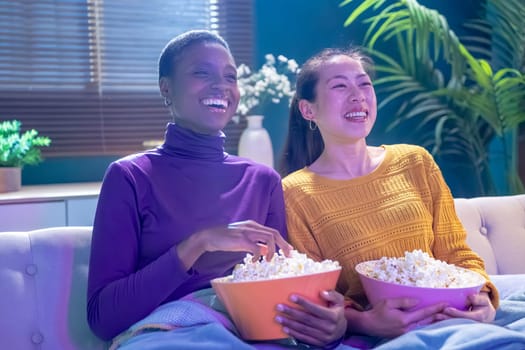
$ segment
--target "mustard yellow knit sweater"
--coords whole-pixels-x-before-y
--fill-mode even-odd
[[[412,145],[401,144],[383,146],[386,151],[384,160],[371,174],[348,180],[337,180],[317,175],[305,167],[283,178],[289,241],[296,249],[306,253],[315,260],[331,259],[339,261],[343,268],[337,288],[348,299],[362,304],[365,295],[354,268],[359,262],[387,257],[401,257],[407,251],[421,249],[437,259],[479,272],[488,279],[484,290],[489,291],[493,305],[497,307],[499,303],[498,292],[485,273],[483,260],[466,245],[466,232],[456,214],[452,195],[437,165],[430,154],[422,147]]]

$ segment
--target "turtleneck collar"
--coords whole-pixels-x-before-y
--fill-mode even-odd
[[[225,135],[221,130],[218,135],[209,135],[197,133],[189,129],[184,128],[174,123],[168,123],[165,135],[165,141],[161,148],[165,152],[172,155],[188,159],[194,159],[216,161],[222,161],[227,154],[224,151]]]

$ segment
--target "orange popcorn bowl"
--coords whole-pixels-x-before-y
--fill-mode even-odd
[[[478,280],[477,282],[473,282],[463,287],[443,287],[439,288],[433,287],[423,287],[407,285],[391,282],[384,281],[368,276],[367,272],[370,267],[376,261],[368,261],[356,265],[355,269],[358,274],[366,295],[371,305],[374,305],[383,300],[394,298],[415,298],[420,302],[409,310],[413,311],[428,306],[444,302],[450,306],[462,310],[466,310],[467,306],[467,297],[472,294],[478,294],[485,283],[485,278],[481,275],[473,271],[457,267],[460,270],[471,275],[472,280]]]
[[[289,300],[290,294],[296,294],[320,305],[326,305],[325,301],[320,297],[320,292],[334,289],[341,271],[340,268],[329,271],[298,276],[255,281],[232,282],[231,276],[213,279],[211,285],[227,310],[242,338],[246,340],[270,340],[288,338],[287,334],[282,331],[282,326],[274,320],[277,315],[276,307],[278,303],[298,307]]]

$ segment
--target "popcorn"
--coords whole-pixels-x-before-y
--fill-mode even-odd
[[[253,262],[253,255],[248,253],[244,259],[242,264],[237,264],[234,269],[231,277],[233,282],[250,281],[273,279],[296,276],[336,270],[340,268],[338,261],[326,260],[317,262],[307,257],[307,255],[300,253],[296,250],[292,250],[289,259],[279,252],[274,254],[270,262],[264,257],[257,261]]]
[[[384,257],[379,260],[369,262],[364,264],[364,268],[361,272],[367,276],[379,280],[403,285],[432,288],[461,288],[479,285],[485,282],[484,278],[476,272],[464,269],[430,257],[428,253],[423,252],[419,249],[412,252],[405,252],[405,256],[400,258],[392,258]]]

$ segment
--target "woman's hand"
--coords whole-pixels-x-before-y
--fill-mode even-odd
[[[418,300],[410,298],[396,298],[382,301],[374,305],[372,309],[365,311],[359,311],[352,308],[346,308],[345,313],[348,323],[348,331],[352,333],[357,333],[388,338],[396,337],[405,333],[417,327],[430,324],[435,322],[435,317],[444,310],[447,305],[442,303],[429,306],[413,311],[406,311],[417,305]]]
[[[260,224],[252,220],[245,221],[232,223],[226,226],[221,226],[207,229],[197,232],[176,246],[178,256],[187,268],[189,269],[202,254],[207,251],[222,251],[249,252],[254,255],[254,259],[258,259],[261,255],[265,255],[267,259],[272,259],[276,245],[282,250],[285,256],[289,256],[292,247],[281,235],[277,230]]]
[[[292,295],[289,299],[299,307],[292,307],[280,303],[277,307],[279,314],[276,319],[283,327],[283,331],[300,342],[320,347],[324,347],[339,340],[344,336],[347,327],[344,312],[344,297],[336,291],[325,291],[321,292],[321,298],[327,301],[328,306],[322,306],[309,301],[297,295]]]
[[[466,311],[459,310],[455,308],[449,307],[445,308],[442,313],[436,316],[437,320],[443,320],[453,318],[465,318],[485,323],[493,321],[495,319],[496,311],[493,306],[490,300],[489,296],[487,292],[482,292],[478,294],[468,296],[469,306]]]
[[[277,230],[260,224],[252,220],[245,221],[232,223],[228,225],[225,232],[222,232],[226,240],[221,235],[221,240],[217,240],[215,236],[210,239],[208,251],[220,250],[237,251],[245,251],[253,254],[255,259],[264,254],[268,261],[274,256],[276,244],[283,252],[287,258],[293,248],[282,236]]]

